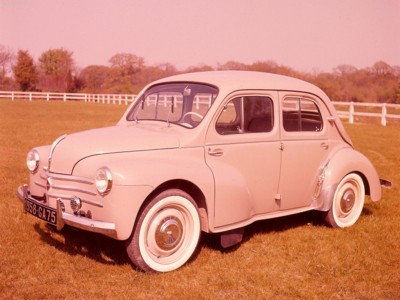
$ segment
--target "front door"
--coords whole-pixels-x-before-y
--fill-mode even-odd
[[[277,98],[277,93],[270,93],[266,94],[250,92],[245,94],[236,95],[226,101],[208,131],[206,146],[206,161],[214,176],[215,184],[215,207],[214,226],[219,227],[233,224],[250,219],[257,215],[273,211],[277,209],[275,198],[278,189],[281,153],[280,149],[278,121],[276,117],[278,107],[275,102]]]

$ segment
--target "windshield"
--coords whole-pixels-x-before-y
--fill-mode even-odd
[[[143,120],[159,121],[177,124],[189,128],[194,128],[199,124],[208,111],[217,96],[218,89],[209,85],[194,83],[168,83],[150,87],[138,100],[127,116],[127,120],[139,122]]]

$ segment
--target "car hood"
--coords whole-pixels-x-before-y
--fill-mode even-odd
[[[53,153],[51,153],[51,160],[50,171],[63,174],[72,174],[72,170],[76,163],[85,158],[90,156],[114,153],[148,150],[179,148],[179,140],[177,135],[167,128],[153,125],[147,126],[134,125],[134,126],[122,125],[90,130],[67,135],[59,140],[57,144],[53,144]]]

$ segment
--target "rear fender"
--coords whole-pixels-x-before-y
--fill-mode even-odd
[[[349,173],[356,173],[360,175],[364,182],[366,195],[370,195],[371,200],[378,201],[381,197],[381,186],[379,177],[372,163],[362,154],[352,148],[342,148],[336,152],[328,160],[322,169],[319,182],[319,186],[317,186],[313,204],[313,207],[317,210],[326,211],[330,209],[337,186],[342,179]]]

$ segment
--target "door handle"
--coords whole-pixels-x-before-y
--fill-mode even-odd
[[[216,149],[214,149],[208,148],[208,153],[209,155],[219,157],[223,155],[223,150],[218,148]]]
[[[320,144],[323,149],[327,150],[329,148],[329,144],[325,142],[323,142]]]

